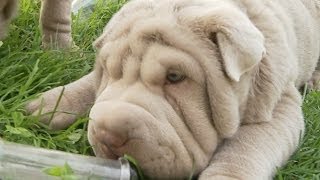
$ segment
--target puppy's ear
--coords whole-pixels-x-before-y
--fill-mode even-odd
[[[264,38],[261,32],[247,19],[243,19],[241,23],[235,24],[231,27],[225,29],[221,29],[221,31],[216,33],[218,46],[224,63],[225,70],[228,76],[233,80],[238,82],[243,74],[249,71],[261,61],[266,52],[264,45]]]
[[[264,36],[254,25],[247,16],[246,14],[232,4],[227,2],[223,2],[213,5],[202,5],[193,7],[188,9],[194,11],[187,14],[192,20],[191,28],[194,28],[204,32],[208,38],[213,39],[217,45],[223,59],[224,68],[228,77],[234,81],[238,82],[243,74],[249,71],[262,60],[266,52],[264,45]]]

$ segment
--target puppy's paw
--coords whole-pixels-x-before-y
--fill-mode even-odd
[[[39,116],[40,121],[45,124],[50,128],[54,130],[63,129],[69,126],[76,120],[77,116],[76,112],[77,106],[77,102],[72,102],[73,97],[69,99],[67,94],[65,94],[64,87],[58,87],[44,93],[38,98],[30,102],[26,105],[26,109],[28,113],[35,116]]]
[[[238,178],[225,175],[214,175],[212,176],[202,176],[198,179],[201,180],[241,180],[239,179]]]
[[[318,70],[316,70],[313,74],[311,78],[308,82],[307,85],[309,89],[318,90],[319,92],[320,88],[320,71]]]
[[[237,166],[230,165],[225,163],[221,163],[215,164],[216,163],[212,164],[200,174],[199,180],[253,180],[260,179],[255,174],[251,174],[250,171],[240,168]]]

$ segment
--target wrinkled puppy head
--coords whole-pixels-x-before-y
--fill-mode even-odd
[[[231,4],[211,1],[198,1],[168,0],[161,1],[137,0],[130,2],[119,11],[107,25],[103,34],[95,43],[99,51],[96,63],[97,89],[96,101],[90,112],[89,133],[89,140],[97,156],[108,158],[116,158],[125,154],[133,156],[137,160],[147,176],[155,178],[178,178],[187,177],[194,171],[195,175],[207,166],[216,148],[221,140],[232,136],[237,130],[240,123],[241,105],[245,104],[250,82],[245,77],[259,62],[264,52],[263,41],[263,36],[250,22],[243,13]]]
[[[1,0],[0,3],[0,40],[5,37],[7,27],[10,21],[16,13],[17,6],[18,2],[18,0]]]

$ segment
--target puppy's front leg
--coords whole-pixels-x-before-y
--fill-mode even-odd
[[[43,36],[42,34],[42,39],[43,47],[46,48],[52,47],[57,48],[68,48],[72,46],[73,42],[71,34],[71,6],[72,0],[42,0],[40,22],[42,30]]]
[[[302,113],[300,106],[301,104],[301,97],[296,89],[293,85],[282,94],[281,100],[273,111],[273,119],[271,122],[256,124],[249,124],[241,126],[236,135],[232,138],[225,141],[214,156],[210,165],[200,176],[201,180],[215,179],[216,180],[232,179],[251,180],[258,180],[272,179],[277,167],[280,167],[290,156],[296,149],[298,145],[299,139],[303,134],[304,124]]]
[[[63,129],[71,125],[75,121],[78,116],[83,114],[87,112],[93,103],[95,99],[95,75],[93,71],[91,73],[74,82],[62,87],[63,86],[58,87],[43,93],[39,98],[29,103],[26,108],[28,112],[34,115],[41,115],[40,120],[45,123],[49,125],[49,127],[56,130],[59,129]]]

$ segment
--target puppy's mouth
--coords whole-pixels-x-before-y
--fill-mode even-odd
[[[123,155],[121,155],[115,151],[109,146],[105,144],[101,144],[101,147],[100,147],[103,153],[103,155],[102,155],[99,153],[95,154],[99,157],[102,157],[110,159],[116,160],[120,157]]]
[[[121,146],[115,147],[114,145],[110,145],[108,142],[104,142],[98,141],[102,146],[102,150],[104,154],[103,156],[107,156],[107,158],[112,159],[119,159],[117,158],[122,157],[126,154],[131,154],[129,150],[131,145],[136,143],[138,144],[145,143],[147,142],[142,142],[144,141],[140,138],[130,138],[121,144]]]

